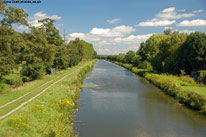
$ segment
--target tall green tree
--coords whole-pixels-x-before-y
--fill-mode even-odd
[[[54,23],[55,21],[51,19],[48,18],[40,20],[37,22],[42,23],[41,28],[43,29],[45,36],[46,40],[47,38],[48,43],[56,46],[56,51],[53,67],[57,69],[63,69],[67,68],[69,63],[68,64],[69,57],[66,53],[66,45],[64,44],[64,40],[62,38],[59,33],[59,31],[54,25]]]
[[[126,63],[130,63],[131,64],[132,63],[132,59],[135,55],[135,52],[131,50],[130,50],[126,53],[125,58]]]
[[[0,10],[1,15],[3,15],[3,19],[1,21],[1,25],[11,26],[9,27],[11,27],[13,23],[18,23],[20,24],[27,25],[28,27],[28,23],[26,19],[28,16],[27,12],[26,14],[25,11],[23,9],[14,7],[10,7],[10,6],[6,9],[4,5],[6,5],[1,3]]]
[[[188,36],[186,41],[181,50],[182,54],[182,60],[181,65],[182,63],[182,67],[187,73],[191,73],[191,71],[202,70],[206,70],[206,34],[204,33],[198,32],[194,32],[196,33],[192,33]]]
[[[31,27],[31,33],[26,33],[24,34],[24,38],[27,44],[27,48],[23,51],[24,57],[23,59],[25,62],[22,67],[22,73],[21,71],[22,76],[26,76],[25,77],[24,81],[27,81],[42,78],[46,73],[48,71],[52,68],[55,57],[55,53],[56,47],[53,45],[48,43],[47,39],[44,36],[44,31],[40,28]]]
[[[0,13],[1,19],[0,24],[1,22],[0,31],[0,52],[1,50],[0,57],[0,78],[3,76],[8,74],[12,72],[12,71],[17,65],[17,64],[21,63],[21,57],[22,59],[21,51],[24,49],[25,45],[24,40],[21,35],[11,28],[14,23],[24,24],[26,25],[28,24],[26,20],[28,14],[25,13],[23,9],[11,7],[6,8],[6,3],[5,3],[1,0],[0,3]]]
[[[82,60],[83,56],[83,45],[80,44],[80,39],[78,38],[74,39],[76,40],[70,41],[70,42],[67,46],[67,53],[69,56],[69,65],[70,67],[76,65]]]

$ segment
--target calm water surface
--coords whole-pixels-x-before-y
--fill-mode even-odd
[[[155,87],[136,75],[121,67],[103,60],[99,60],[95,65],[93,71],[88,74],[88,77],[84,80],[84,84],[95,84],[99,87],[87,87],[82,89],[78,106],[79,111],[74,116],[75,124],[75,132],[79,134],[80,137],[206,137],[206,118],[196,112],[185,107],[172,98],[166,95],[159,89]]]

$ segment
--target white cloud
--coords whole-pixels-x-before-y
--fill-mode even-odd
[[[132,27],[130,26],[120,25],[122,26],[118,26],[111,29],[105,28],[95,28],[91,29],[91,31],[90,32],[86,34],[82,33],[77,33],[77,32],[69,34],[67,37],[69,40],[72,40],[78,37],[79,38],[84,39],[84,40],[92,42],[102,40],[104,39],[105,40],[111,39],[115,37],[121,37],[129,34],[135,31],[136,30]]]
[[[200,13],[204,11],[201,9],[200,10],[196,10],[192,12],[194,13]]]
[[[164,27],[164,30],[171,29],[172,31],[173,27]]]
[[[90,32],[91,34],[98,35],[107,35],[111,30],[110,29],[98,28],[93,28]]]
[[[32,18],[31,16],[30,18],[32,19],[36,19],[41,20],[42,19],[49,18],[55,20],[60,20],[61,18],[61,17],[57,15],[53,15],[49,16],[47,14],[40,11],[40,12],[35,13]]]
[[[68,35],[70,35],[70,37],[84,37],[86,35],[83,33],[73,33]]]
[[[187,13],[179,14],[176,12],[176,8],[174,7],[169,7],[171,8],[167,8],[161,11],[160,13],[156,14],[156,18],[157,17],[161,19],[173,19],[188,18],[196,15],[193,13]]]
[[[198,19],[194,20],[190,20],[192,21],[186,20],[184,20],[178,24],[176,25],[179,26],[189,27],[192,26],[206,26],[206,20]]]
[[[111,24],[118,23],[120,20],[120,18],[114,18],[116,19],[107,20],[108,23]]]
[[[189,30],[185,29],[187,30],[181,30],[178,32],[183,33],[189,34],[196,31],[194,30]]]
[[[29,17],[29,19],[28,23],[32,26],[38,27],[41,26],[41,23],[38,22],[38,20],[43,20],[41,19],[49,18],[53,20],[60,20],[61,18],[61,17],[57,15],[53,15],[49,16],[45,13],[41,12],[38,12],[33,15],[34,16]]]
[[[95,35],[97,35],[105,37],[111,37],[122,36],[132,33],[130,32],[134,32],[136,29],[130,26],[120,25],[122,26],[113,27],[115,28],[110,29],[106,28],[108,29],[100,28],[93,28],[90,32],[90,34]]]
[[[174,20],[165,20],[151,19],[153,20],[148,20],[144,22],[140,22],[140,23],[136,25],[140,26],[166,26],[171,25],[177,22]]]
[[[175,7],[169,7],[171,8],[167,8],[161,11],[163,13],[174,12],[175,11]]]
[[[113,28],[93,28],[87,33],[77,33],[77,32],[67,35],[67,39],[70,41],[71,40],[73,40],[78,37],[79,38],[84,40],[93,44],[95,49],[98,53],[99,54],[117,54],[121,53],[126,52],[129,50],[137,50],[141,42],[146,40],[153,34],[141,35],[132,35],[130,34],[136,30],[131,26],[121,25],[122,26],[117,26]]]
[[[138,35],[134,36],[136,35],[131,35],[127,37],[123,38],[119,37],[114,39],[114,42],[118,43],[122,43],[133,44],[141,42],[146,40],[151,36],[154,34],[148,34],[146,35]]]
[[[204,11],[200,9],[200,10],[193,11],[192,13],[181,13],[187,11],[184,9],[178,10],[174,7],[170,7],[165,9],[164,9],[157,14],[156,13],[155,18],[145,21],[138,23],[137,26],[166,26],[171,25],[176,23],[176,19],[179,19],[192,17],[196,15],[196,14],[201,12]],[[180,24],[178,25],[180,26],[186,23],[187,23],[187,19],[185,23],[184,21],[183,24]],[[182,12],[180,13],[177,12]],[[195,25],[198,26],[200,25]]]

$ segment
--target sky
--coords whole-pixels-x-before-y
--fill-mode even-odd
[[[24,3],[20,4],[8,4],[8,6],[13,6],[24,9],[29,15],[28,21],[30,25],[39,27],[41,25],[37,21],[44,18],[50,18],[56,20],[55,25],[60,31],[61,36],[65,33],[68,41],[73,40],[77,37],[93,44],[94,47],[98,54],[104,55],[113,54],[125,53],[129,50],[138,50],[140,43],[146,41],[151,35],[164,32],[164,30],[169,28],[174,31],[184,32],[188,34],[195,31],[206,32],[206,0],[41,0],[41,3],[37,4],[28,4]],[[17,31],[28,31],[25,26],[20,25],[15,27]]]

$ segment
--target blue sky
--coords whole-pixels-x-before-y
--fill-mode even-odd
[[[131,50],[137,50],[141,42],[147,40],[153,33],[162,33],[166,28],[170,28],[173,30],[177,30],[181,32],[190,33],[196,31],[206,32],[206,0],[41,0],[42,4],[9,4],[9,5],[25,9],[30,16],[28,20],[31,25],[38,26],[37,20],[42,18],[49,17],[56,20],[55,24],[60,30],[61,35],[65,28],[68,41],[74,39],[75,37],[79,37],[93,44],[96,51],[100,54],[117,54]],[[17,30],[26,30],[25,26],[19,26]]]

